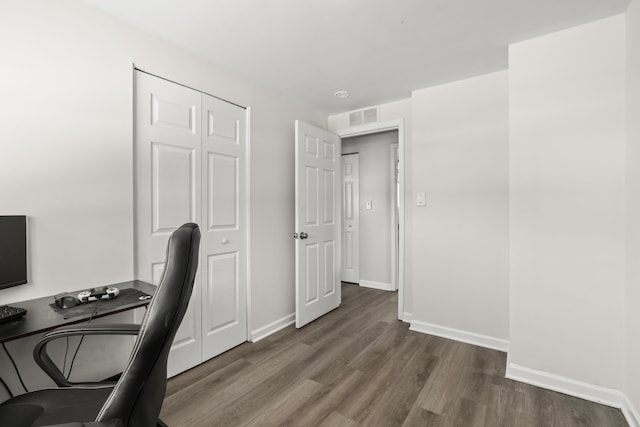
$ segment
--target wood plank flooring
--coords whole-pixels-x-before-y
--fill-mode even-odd
[[[368,426],[381,427],[404,426],[471,427],[492,426],[516,427],[577,426],[609,427],[628,426],[620,410],[505,379],[506,354],[500,352],[410,331],[408,325],[397,320],[397,294],[342,284],[343,302],[340,308],[299,330],[291,326],[257,343],[246,343],[170,380],[161,416],[170,427],[299,426],[343,427]]]

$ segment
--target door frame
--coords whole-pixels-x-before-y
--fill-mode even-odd
[[[404,311],[404,288],[405,266],[405,222],[406,218],[405,205],[405,158],[404,151],[405,147],[404,128],[404,119],[399,119],[385,122],[372,123],[334,131],[341,139],[345,138],[378,133],[396,130],[398,133],[398,155],[400,162],[399,168],[400,198],[399,203],[401,215],[398,219],[399,226],[398,269],[398,310],[397,319],[404,321],[410,320],[405,318]],[[394,258],[391,263],[396,263]]]
[[[398,290],[398,272],[400,263],[398,257],[399,235],[398,229],[399,205],[397,210],[396,207],[399,201],[398,198],[399,189],[396,189],[397,181],[398,177],[396,175],[396,161],[399,160],[399,143],[392,143],[390,146],[390,179],[392,195],[391,200],[390,212],[391,258],[391,282],[394,290]]]

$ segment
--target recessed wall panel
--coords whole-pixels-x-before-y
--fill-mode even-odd
[[[344,207],[345,211],[344,215],[346,220],[352,220],[354,215],[353,196],[353,182],[346,182],[344,192]]]
[[[196,105],[184,105],[162,99],[151,93],[151,124],[154,126],[159,126],[188,131],[196,135],[196,118],[195,120],[196,109]]]
[[[312,136],[308,135],[306,135],[305,140],[305,153],[310,156],[317,158],[318,156],[318,139]]]
[[[335,219],[334,193],[335,171],[331,170],[323,170],[323,177],[324,181],[323,184],[324,208],[323,223],[326,225],[334,223]]]
[[[239,127],[239,121],[234,118],[228,117],[218,112],[212,111],[208,111],[208,118],[207,135],[210,136],[214,135],[222,137],[231,142],[237,144],[239,143],[238,133]]]
[[[193,306],[199,302],[199,299],[196,294],[193,294],[189,302],[190,307],[187,310],[175,336],[171,349],[174,349],[190,345],[196,342],[196,341],[200,335],[200,320],[198,315],[198,310]]]
[[[237,228],[238,224],[239,198],[239,160],[237,157],[224,155],[215,153],[208,153],[208,188],[207,209],[208,225],[209,229],[220,229]]]
[[[195,154],[193,149],[182,147],[156,143],[152,143],[152,233],[163,233],[170,232],[186,222],[195,222]]]
[[[306,258],[305,273],[306,304],[310,304],[318,300],[319,288],[319,270],[320,256],[319,245],[316,243],[305,245]]]
[[[324,296],[328,295],[336,291],[336,279],[334,273],[335,245],[335,241],[327,241],[323,243],[324,271]]]
[[[210,313],[209,318],[211,323],[207,325],[207,330],[212,333],[218,330],[238,323],[239,304],[238,293],[239,281],[238,266],[238,252],[233,252],[208,256],[208,270],[206,287],[208,287],[208,300],[206,306]]]
[[[343,168],[344,172],[343,172],[345,177],[350,176],[352,175],[353,171],[353,167],[352,163],[343,163],[344,167]]]
[[[305,180],[306,188],[305,195],[306,199],[305,204],[305,223],[308,225],[318,225],[318,202],[319,190],[318,185],[319,181],[318,176],[319,171],[317,167],[305,166]]]
[[[324,159],[332,161],[332,162],[335,161],[335,148],[334,144],[328,141],[323,141],[324,153]]]
[[[152,276],[151,274],[153,284],[158,285],[160,284],[160,282],[164,268],[165,263],[163,262],[159,262],[161,263],[153,263],[152,266]]]
[[[354,265],[353,249],[354,243],[354,233],[346,230],[345,235],[345,247],[343,248],[345,255],[344,260],[346,269],[353,269]]]

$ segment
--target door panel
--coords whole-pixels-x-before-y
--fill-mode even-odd
[[[222,230],[225,229],[234,229],[238,227],[238,209],[240,189],[238,184],[239,166],[239,158],[235,156],[222,155],[208,152],[209,160],[207,167],[208,171],[208,204],[207,209],[210,228]]]
[[[205,225],[202,229],[202,252],[207,261],[203,266],[202,276],[203,280],[203,360],[209,359],[247,340],[246,292],[247,288],[246,265],[247,250],[246,246],[247,234],[245,193],[246,167],[246,113],[244,109],[204,94],[202,100],[203,121],[206,125],[202,142],[204,175],[203,192]]]
[[[164,267],[168,238],[176,228],[186,222],[200,223],[200,183],[195,177],[199,176],[201,167],[200,152],[201,136],[199,118],[201,99],[200,93],[141,72],[136,72],[136,98],[135,160],[136,217],[135,266],[136,278],[158,284]],[[201,350],[200,274],[197,273],[193,294],[187,311],[175,338],[170,355],[168,369],[170,376],[201,363]]]
[[[359,153],[342,155],[343,204],[342,209],[342,242],[343,258],[341,275],[341,279],[346,282],[359,283]]]
[[[324,258],[323,258],[325,270],[324,275],[324,296],[327,297],[335,293],[337,287],[336,284],[336,275],[334,274],[335,268],[335,241],[324,242]]]
[[[136,208],[135,274],[137,278],[158,284],[164,267],[166,246],[169,236],[177,227],[186,222],[197,222],[201,228],[200,261],[192,298],[171,350],[168,369],[169,376],[182,372],[247,340],[247,258],[246,181],[246,111],[242,108],[179,85],[136,70],[135,190]]]
[[[339,202],[336,176],[339,174],[338,163],[340,149],[338,136],[296,120],[296,171],[295,176],[296,200],[295,225],[297,238],[295,242],[296,248],[296,327],[299,328],[334,309],[340,304],[341,296],[338,275],[340,260],[339,246],[335,241],[340,236],[336,210]]]
[[[152,199],[153,233],[170,233],[184,223],[195,220],[195,174],[196,168],[195,161],[196,153],[194,149],[152,142]]]

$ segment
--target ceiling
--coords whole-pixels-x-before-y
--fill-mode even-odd
[[[333,114],[409,97],[412,90],[508,68],[508,44],[624,12],[629,0],[180,0],[84,0],[89,4],[222,66],[271,87],[285,95],[307,103],[322,112]],[[333,94],[340,90],[350,91],[350,98],[338,99]]]

